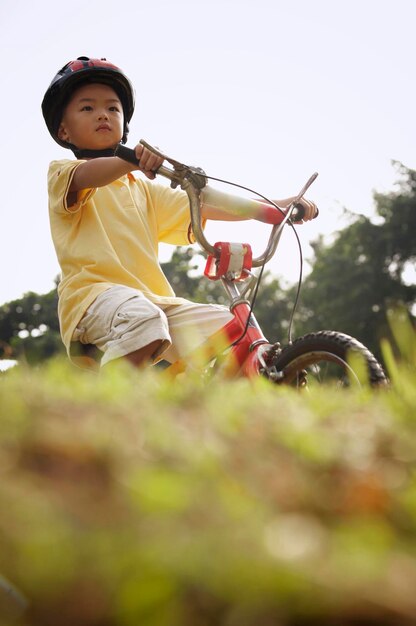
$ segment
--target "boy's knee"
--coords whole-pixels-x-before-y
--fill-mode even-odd
[[[160,339],[152,342],[147,345],[128,354],[125,357],[126,360],[136,367],[142,367],[146,365],[151,364],[159,353],[164,343],[165,342]]]
[[[141,292],[121,286],[115,286],[98,297],[88,310],[81,322],[82,330],[82,336],[76,338],[85,343],[91,343],[97,346],[102,353],[101,365],[105,365],[111,361],[124,357],[130,354],[137,353],[132,359],[138,362],[155,357],[171,345],[168,320],[164,312],[156,305],[147,299]],[[153,349],[146,347],[154,343]]]

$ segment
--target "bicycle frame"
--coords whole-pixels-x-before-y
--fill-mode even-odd
[[[215,358],[221,358],[221,374],[227,378],[239,376],[254,377],[267,370],[267,356],[279,350],[279,344],[271,345],[264,335],[251,309],[250,302],[244,297],[257,277],[247,271],[247,276],[242,282],[247,284],[239,289],[231,276],[225,275],[220,276],[221,280],[230,300],[230,310],[234,318],[211,336],[193,352],[169,366],[166,371],[174,376],[185,371],[191,363],[203,371]],[[201,214],[201,190],[208,188],[205,173],[198,168],[190,167],[168,157],[157,149],[142,140],[143,145],[172,165],[173,169],[162,165],[156,173],[169,179],[173,188],[180,186],[187,194],[189,198],[192,230],[197,242],[204,252],[218,258],[219,250],[208,242],[203,232]],[[272,258],[277,248],[283,229],[296,210],[298,204],[318,174],[314,172],[300,192],[282,215],[282,222],[273,226],[266,249],[259,257],[252,259],[252,267],[261,267]],[[115,155],[137,164],[134,151],[124,146],[118,146]],[[273,378],[278,381],[279,373],[273,372]]]
[[[270,344],[263,334],[261,329],[254,315],[251,311],[250,303],[240,298],[238,290],[231,282],[223,279],[227,291],[235,291],[237,296],[229,308],[234,317],[224,326],[214,333],[191,353],[169,366],[166,371],[174,376],[185,371],[190,364],[196,365],[200,369],[205,369],[214,358],[221,357],[221,371],[224,377],[231,378],[239,376],[254,377],[259,375],[265,364],[261,356],[265,346],[271,348]]]

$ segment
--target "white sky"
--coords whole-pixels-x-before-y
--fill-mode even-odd
[[[202,167],[210,174],[240,182],[276,199],[295,194],[314,170],[321,174],[308,195],[319,203],[320,219],[298,229],[307,256],[311,252],[307,243],[319,234],[328,234],[343,226],[342,206],[356,213],[372,214],[372,191],[391,191],[396,175],[391,163],[392,158],[416,169],[415,137],[416,133],[415,46],[416,0],[162,0],[147,2],[136,0],[110,1],[0,0],[0,52],[2,60],[0,111],[2,143],[1,149],[0,262],[0,305],[29,291],[48,292],[59,270],[50,236],[47,209],[46,172],[50,160],[72,155],[51,140],[39,110],[43,94],[56,72],[68,61],[80,56],[104,57],[123,68],[136,87],[137,105],[128,144],[133,145],[142,137],[179,159]],[[209,240],[253,241],[256,255],[269,234],[265,227],[253,222],[240,226],[209,226]],[[299,261],[289,232],[269,269],[294,281]]]

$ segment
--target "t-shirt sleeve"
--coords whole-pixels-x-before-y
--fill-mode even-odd
[[[67,199],[68,193],[76,168],[85,161],[75,160],[61,160],[59,161],[54,161],[50,164],[48,174],[48,190],[50,210],[57,213],[74,213],[80,210],[92,196],[96,192],[96,188],[80,190],[77,194],[76,202],[68,206]]]
[[[152,184],[149,187],[157,223],[159,241],[176,245],[183,245],[194,243],[195,239],[192,231],[189,201],[187,194],[181,190],[173,190],[162,185]],[[202,227],[205,227],[205,220],[202,220]]]

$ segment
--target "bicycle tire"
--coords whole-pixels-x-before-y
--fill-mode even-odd
[[[360,354],[366,365],[369,385],[373,387],[386,386],[388,381],[383,368],[371,352],[361,343],[351,336],[335,331],[321,331],[308,334],[297,339],[291,344],[283,348],[273,361],[274,371],[283,374],[283,377],[277,378],[277,382],[301,387],[307,385],[311,374],[314,381],[319,384],[336,382],[337,386],[350,386],[355,382],[360,384],[360,379],[354,370],[352,354]],[[329,377],[323,378],[324,369],[329,370]]]

